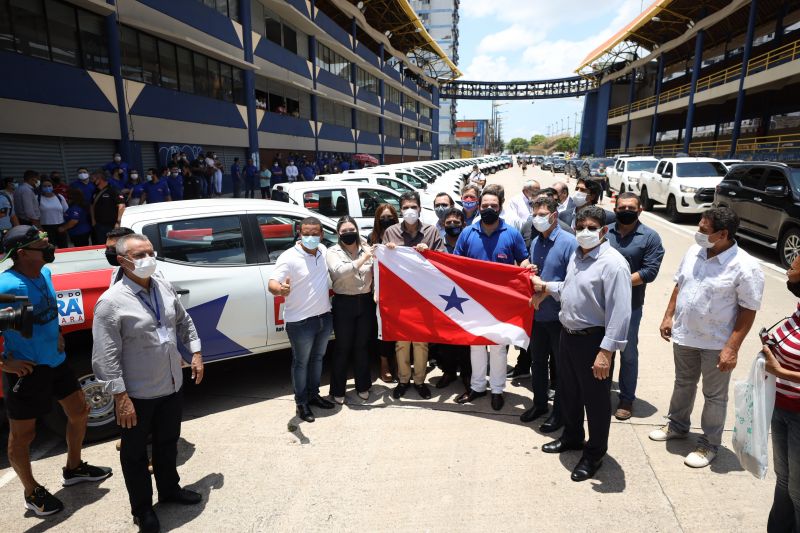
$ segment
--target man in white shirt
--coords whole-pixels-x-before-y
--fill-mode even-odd
[[[663,441],[687,437],[699,379],[702,374],[702,389],[705,400],[701,420],[702,435],[694,451],[685,458],[685,465],[696,468],[706,467],[716,456],[724,427],[731,371],[735,368],[739,349],[753,323],[763,295],[764,276],[756,260],[739,248],[734,238],[739,222],[738,215],[727,207],[707,209],[703,214],[695,238],[697,243],[688,250],[674,278],[676,284],[660,327],[661,337],[668,341],[672,340],[676,376],[668,414],[669,423],[649,434],[650,440]]]
[[[473,166],[473,170],[469,177],[469,183],[477,185],[482,188],[486,182],[486,178],[479,169],[477,164]]]
[[[289,183],[298,181],[299,171],[295,165],[293,160],[289,160],[287,165],[285,169],[285,174]]]
[[[523,185],[522,192],[512,198],[508,203],[505,209],[507,223],[511,223],[518,230],[525,224],[532,214],[531,204],[538,194],[541,188],[540,183],[535,180],[527,180]]]
[[[319,391],[323,360],[332,331],[332,318],[328,284],[328,272],[325,255],[326,247],[320,244],[323,233],[321,221],[314,217],[307,217],[300,222],[300,241],[279,256],[269,281],[268,290],[276,297],[284,297],[284,319],[292,350],[292,380],[295,397],[297,416],[307,422],[314,422],[315,418],[310,405],[325,409],[335,408],[334,403],[321,397]]]
[[[39,174],[31,170],[26,170],[23,176],[23,181],[14,193],[13,199],[19,221],[21,225],[39,225],[40,213],[36,190],[40,184]]]

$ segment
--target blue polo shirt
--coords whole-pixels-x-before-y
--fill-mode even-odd
[[[662,244],[661,238],[654,230],[639,222],[632,232],[622,237],[617,228],[616,223],[609,225],[609,230],[606,237],[612,247],[618,251],[628,262],[632,274],[638,271],[644,283],[632,288],[632,309],[637,309],[643,306],[645,295],[646,285],[656,279],[665,253]]]
[[[78,180],[71,182],[70,187],[80,190],[83,195],[86,202],[91,202],[93,195],[97,187],[90,181],[84,183]]]
[[[307,164],[301,168],[301,173],[305,181],[313,181],[315,176],[315,168],[311,165]]]
[[[172,201],[176,201],[183,200],[183,177],[180,173],[176,176],[169,175],[166,179]]]
[[[59,319],[57,298],[51,280],[51,273],[47,267],[43,267],[40,276],[35,280],[10,269],[0,274],[0,293],[10,293],[22,296],[27,296],[33,308],[34,321],[32,338],[26,339],[16,330],[7,330],[3,332],[5,353],[12,353],[14,358],[52,367],[56,367],[65,361],[65,352],[58,352]],[[21,302],[2,305],[19,309]]]
[[[141,198],[141,196],[145,189],[145,183],[137,183],[129,182],[128,187],[131,191],[131,198],[135,198],[137,199]]]
[[[576,237],[572,234],[557,225],[546,239],[540,234],[531,242],[530,257],[531,263],[537,266],[541,279],[548,281],[561,281],[565,279],[570,258],[578,247]],[[534,316],[534,320],[538,322],[554,322],[559,320],[560,303],[550,296],[543,300]]]
[[[246,180],[251,181],[249,182],[254,182],[256,177],[258,176],[258,168],[254,165],[246,165],[244,169],[244,173]]]
[[[163,180],[161,180],[157,183],[150,182],[145,184],[146,203],[151,204],[164,202],[170,194],[168,183]]]
[[[506,224],[504,220],[500,219],[500,224],[492,234],[488,235],[484,232],[481,224],[470,225],[463,230],[455,246],[454,254],[480,260],[509,264],[520,263],[528,258],[529,254],[521,234],[518,230]]]
[[[241,174],[240,172],[240,168],[238,164],[234,163],[231,167],[231,174],[232,178],[236,179],[240,178]]]
[[[65,220],[70,221],[74,220],[78,223],[67,231],[70,236],[81,236],[91,232],[91,224],[88,210],[85,209],[76,204],[74,204],[68,208],[64,215]]]

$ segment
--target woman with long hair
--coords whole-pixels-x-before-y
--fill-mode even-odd
[[[382,242],[383,234],[387,228],[399,222],[399,218],[396,210],[391,204],[382,204],[376,209],[373,229],[368,239],[368,243],[373,246]],[[377,348],[380,358],[380,379],[386,383],[391,383],[395,381],[390,362],[395,360],[395,345],[394,341],[377,340]]]

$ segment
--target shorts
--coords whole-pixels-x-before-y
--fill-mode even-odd
[[[18,420],[35,419],[50,412],[54,398],[60,400],[81,389],[79,381],[66,361],[56,367],[52,367],[45,365],[35,365],[31,374],[22,377],[2,371],[3,391],[5,407],[9,419]]]

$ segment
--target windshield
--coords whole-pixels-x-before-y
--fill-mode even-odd
[[[681,177],[723,177],[727,173],[727,169],[721,162],[688,162],[684,163],[676,163],[676,176]]]
[[[654,170],[656,165],[659,161],[654,160],[652,161],[629,161],[627,164],[627,169],[630,171],[650,171]]]
[[[425,189],[426,186],[421,180],[410,174],[405,172],[396,172],[396,177],[404,181],[409,184],[413,187],[417,189]]]
[[[554,158],[553,161],[553,163],[560,164],[564,164],[565,162],[565,160],[560,158]]]

